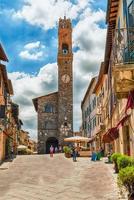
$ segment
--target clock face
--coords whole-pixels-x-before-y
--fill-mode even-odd
[[[64,74],[61,79],[63,79],[61,80],[65,83],[69,83],[70,79],[70,76],[68,74]]]

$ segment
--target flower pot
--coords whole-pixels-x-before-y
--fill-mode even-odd
[[[71,154],[69,153],[65,153],[65,157],[67,158],[71,158]]]

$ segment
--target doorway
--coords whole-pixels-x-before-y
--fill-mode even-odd
[[[129,126],[124,126],[123,129],[123,144],[124,148],[123,146],[124,150],[124,154],[128,155],[129,157],[130,155],[130,139],[129,130]]]
[[[58,141],[55,137],[51,137],[47,139],[46,144],[46,152],[47,154],[50,153],[50,149],[51,145],[54,147],[55,150],[55,147],[58,147]]]

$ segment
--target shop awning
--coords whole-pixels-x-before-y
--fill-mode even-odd
[[[117,125],[117,128],[121,127],[119,126],[124,126],[125,121],[126,122],[129,117],[129,115],[125,115],[119,122]]]
[[[67,142],[88,142],[92,139],[90,138],[79,136],[72,136],[74,137],[65,138],[64,141]]]
[[[115,140],[119,137],[119,131],[117,127],[114,127],[110,129],[103,135],[103,139],[102,139],[104,143],[109,143]]]
[[[134,109],[134,90],[132,91],[130,91],[127,102],[126,106],[125,113],[127,113],[127,111],[129,108]]]

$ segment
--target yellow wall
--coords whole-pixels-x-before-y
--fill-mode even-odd
[[[2,131],[0,134],[0,163],[5,157],[5,135]]]

